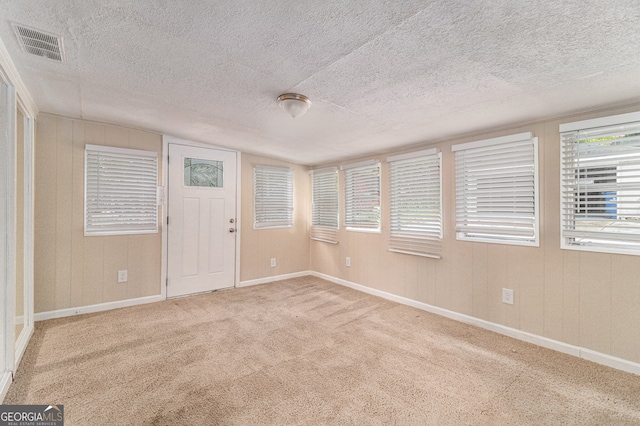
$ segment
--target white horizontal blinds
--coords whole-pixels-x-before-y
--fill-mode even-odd
[[[391,206],[390,213],[390,250],[406,253],[436,257],[440,257],[441,251],[442,227],[441,192],[441,154],[434,149],[431,153],[410,158],[395,160],[389,157],[390,173]]]
[[[158,179],[157,152],[153,152],[91,145],[85,145],[85,235],[103,235],[149,233],[155,233],[158,229],[157,185]]]
[[[312,173],[312,217],[311,238],[315,240],[325,241],[333,243],[337,242],[337,230],[339,226],[339,216],[338,173],[337,168],[327,168],[329,169],[314,170]]]
[[[380,162],[367,162],[366,164],[358,166],[344,166],[345,178],[345,226],[350,229],[371,230],[380,230]]]
[[[537,188],[537,140],[529,133],[519,135],[461,145],[452,147],[455,153],[456,187],[456,231],[459,239],[528,245],[537,245],[538,223]]]
[[[287,227],[292,225],[293,219],[293,183],[292,172],[291,168],[256,165],[254,169],[254,228]]]
[[[635,122],[561,133],[562,145],[562,239],[565,246],[625,253],[640,253],[640,122]]]

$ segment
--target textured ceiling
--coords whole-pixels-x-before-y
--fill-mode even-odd
[[[44,112],[140,128],[311,165],[533,121],[551,117],[640,100],[640,8],[637,0],[531,0],[343,1],[168,0],[124,2],[113,0],[0,0],[0,35],[38,108]],[[21,52],[10,22],[26,25],[64,37],[66,64],[56,63]],[[306,94],[314,104],[305,116],[293,120],[278,107],[275,98],[284,91]]]

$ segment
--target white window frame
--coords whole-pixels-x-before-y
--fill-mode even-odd
[[[157,152],[86,144],[85,148],[84,217],[84,236],[147,234],[158,232],[158,169]],[[101,165],[93,163],[97,160]],[[95,184],[88,183],[95,180]],[[109,185],[108,190],[104,185]],[[117,170],[117,176],[113,174]]]
[[[312,197],[311,226],[310,239],[335,244],[337,243],[337,232],[339,229],[339,183],[337,166],[328,168],[311,170],[312,184]]]
[[[381,233],[381,166],[379,161],[375,160],[369,160],[340,166],[345,174],[344,186],[345,194],[345,212],[344,217],[346,230],[351,231],[375,233]],[[374,194],[371,198],[370,202],[365,202],[359,206],[354,205],[354,201],[368,201],[354,198],[358,193],[353,190],[351,181],[359,177],[365,185],[373,185],[368,190]],[[371,214],[377,210],[377,219],[375,222],[365,221],[358,221],[354,219],[354,215],[364,215]],[[376,177],[371,176],[377,173]]]
[[[538,139],[529,132],[454,145],[451,148],[455,155],[456,168],[456,238],[459,240],[514,245],[539,247],[539,203],[538,172]],[[490,181],[488,186],[491,187],[491,182],[510,188],[517,188],[524,197],[527,192],[533,191],[533,218],[528,217],[528,206],[513,206],[511,212],[489,211],[481,212],[476,209],[491,209],[495,207],[489,203],[495,203],[497,191],[485,192],[468,190],[466,185],[472,179],[477,183],[479,177]],[[495,173],[491,170],[482,170],[489,160],[495,162],[495,166],[505,168],[519,163],[530,168],[532,172],[531,178],[520,170],[516,171],[522,181],[533,179],[531,188],[526,187],[526,182],[522,183],[509,182],[510,170],[506,170],[507,173]],[[509,191],[505,190],[501,197],[508,202],[515,203],[515,195],[509,200]],[[533,150],[530,166],[528,155],[517,150],[525,151],[530,144]],[[499,156],[505,150],[511,150],[511,157]],[[500,215],[505,215],[504,220],[500,221]]]
[[[292,168],[262,165],[254,165],[254,229],[290,228],[293,224],[293,173]]]
[[[597,140],[583,146],[592,148],[581,156],[580,143],[589,139],[608,138],[618,134],[633,134],[640,133],[640,111],[612,116],[563,124],[559,128],[561,139],[560,161],[561,167],[560,191],[561,195],[560,211],[561,223],[561,248],[565,249],[609,253],[640,255],[640,199],[637,194],[640,193],[640,143],[636,145],[639,149],[631,150],[629,145],[598,144]],[[586,171],[590,169],[614,169],[615,182],[598,181],[589,177],[602,176],[596,172],[591,176]],[[589,208],[601,207],[604,199],[605,209],[615,206],[615,217],[610,216],[610,211],[595,211],[589,219]],[[603,189],[616,194],[608,205],[604,194],[597,194]],[[619,158],[622,152],[631,154],[625,159]],[[576,229],[576,221],[582,222],[582,229]],[[620,232],[628,228],[636,230],[636,232]],[[597,203],[599,199],[599,205],[588,205],[589,201]],[[629,171],[621,170],[625,166]],[[627,195],[619,195],[625,191]],[[574,179],[577,172],[578,179]]]
[[[390,210],[389,227],[390,231],[389,242],[389,251],[413,255],[436,258],[440,258],[443,233],[442,210],[442,157],[439,149],[435,148],[421,151],[393,156],[386,158],[389,165]],[[436,215],[426,211],[427,207],[437,203],[438,210]],[[416,203],[421,210],[416,211]]]

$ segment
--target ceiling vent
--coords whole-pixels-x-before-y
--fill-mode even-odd
[[[64,62],[64,53],[63,49],[62,38],[58,36],[13,23],[12,25],[20,45],[24,52],[39,56],[57,62]]]

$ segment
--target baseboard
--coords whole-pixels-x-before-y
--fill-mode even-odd
[[[310,275],[366,293],[442,316],[464,323],[472,325],[546,348],[571,355],[606,366],[640,376],[640,364],[627,360],[569,344],[512,328],[428,304],[355,283],[311,270]]]
[[[58,310],[36,313],[35,312],[34,319],[35,321],[39,321],[57,318],[61,318],[71,316],[97,312],[144,304],[157,302],[167,300],[161,295],[157,295],[153,296],[150,296],[132,299],[110,302],[79,307],[62,309]]]
[[[21,333],[20,337],[16,343],[16,352],[15,356],[14,371],[17,371],[22,358],[26,350],[28,344],[32,335],[33,335],[34,329],[33,325],[29,326],[25,332]]]
[[[313,275],[312,271],[301,271],[299,272],[280,275],[262,278],[250,280],[242,281],[238,283],[237,287],[245,287],[255,285],[263,284],[271,282],[278,281],[306,276]]]
[[[4,373],[0,373],[0,404],[4,404],[4,399],[7,393],[12,382],[12,374],[9,372],[2,372]]]

